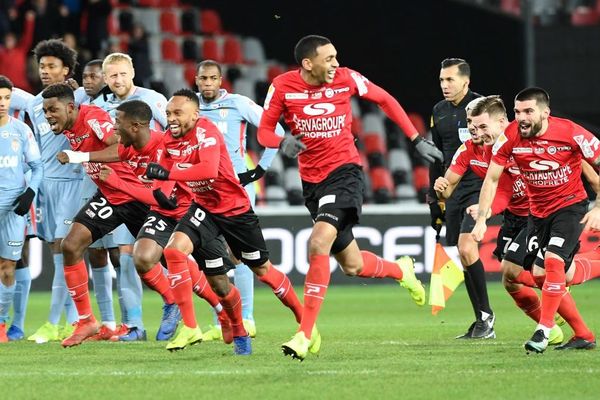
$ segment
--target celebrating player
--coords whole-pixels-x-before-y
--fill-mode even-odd
[[[219,129],[224,137],[228,152],[233,164],[234,170],[247,193],[253,207],[256,200],[256,190],[253,182],[261,178],[271,163],[277,151],[276,149],[265,149],[257,166],[251,170],[247,170],[246,163],[246,131],[248,122],[258,128],[263,109],[246,96],[230,93],[221,88],[222,81],[221,66],[213,60],[205,60],[198,64],[196,82],[199,91],[200,113],[214,123]],[[234,271],[235,285],[239,289],[242,301],[242,312],[245,326],[252,338],[256,335],[256,330],[253,313],[254,293],[254,281],[252,271],[244,264],[236,260],[236,267]],[[203,334],[203,340],[212,340],[221,336],[220,328],[216,326]],[[278,124],[275,131],[283,137],[284,129]]]
[[[539,249],[529,259],[536,258],[532,273],[542,284],[541,312],[538,324],[532,337],[524,346],[527,352],[543,353],[548,345],[549,333],[555,324],[554,316],[565,293],[566,278],[565,265],[569,266],[579,246],[578,240],[583,227],[580,222],[587,209],[587,196],[581,180],[581,158],[594,163],[600,156],[599,142],[591,133],[571,121],[550,116],[548,93],[541,88],[527,88],[518,93],[515,99],[515,119],[498,139],[492,150],[492,157],[480,195],[478,217],[472,233],[474,240],[481,241],[486,230],[486,220],[502,173],[511,155],[526,181],[534,232],[538,240]],[[588,336],[579,339],[590,343],[596,340]]]
[[[198,116],[199,101],[195,93],[187,89],[181,89],[174,94],[167,107],[167,117],[169,125],[166,135],[167,156],[173,161],[171,170],[154,163],[150,164],[146,174],[148,178],[165,180],[184,181],[194,195],[194,201],[187,214],[180,220],[164,252],[170,271],[181,271],[176,275],[182,277],[181,282],[191,289],[187,269],[187,256],[192,252],[220,234],[224,236],[234,256],[248,265],[258,276],[261,281],[270,286],[279,300],[293,312],[298,323],[301,319],[302,307],[287,276],[272,266],[258,220],[252,208],[246,192],[237,179],[222,136],[214,124],[205,118]],[[239,290],[229,284],[227,278],[219,275],[210,281],[230,319],[234,338],[234,349],[236,354],[251,354],[251,338],[243,325]],[[318,352],[320,344],[320,335],[315,331],[311,351]],[[191,290],[182,290],[180,295],[191,296]],[[220,263],[214,265],[215,270],[223,268]],[[191,304],[189,299],[177,303]],[[193,313],[193,307],[188,312]]]
[[[304,311],[299,330],[289,342],[284,343],[282,347],[284,354],[303,360],[312,341],[311,333],[327,290],[330,278],[329,253],[333,254],[347,275],[374,278],[392,278],[408,289],[414,301],[419,305],[425,304],[425,290],[415,276],[412,257],[403,257],[396,263],[387,261],[367,251],[360,251],[352,233],[352,227],[358,223],[363,200],[364,181],[360,158],[350,130],[352,120],[350,97],[356,94],[379,105],[384,111],[415,143],[417,151],[431,161],[442,158],[442,154],[433,144],[420,136],[397,101],[384,90],[353,70],[339,67],[336,49],[326,37],[311,35],[300,39],[295,48],[295,57],[301,69],[288,72],[275,78],[268,92],[258,132],[259,142],[266,147],[279,147],[284,154],[291,157],[299,156],[299,169],[302,180],[306,205],[315,223],[309,241],[310,264],[304,287]],[[276,123],[282,113],[293,134],[282,138],[274,133]]]

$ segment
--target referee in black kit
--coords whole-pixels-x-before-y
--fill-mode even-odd
[[[465,284],[475,315],[475,320],[464,334],[459,335],[456,339],[472,339],[495,338],[494,325],[495,317],[489,304],[484,268],[479,256],[478,245],[469,235],[476,222],[465,211],[468,207],[477,203],[483,181],[468,169],[453,194],[444,204],[438,200],[433,185],[436,179],[443,176],[455,153],[462,143],[471,138],[467,125],[465,108],[468,103],[481,96],[469,89],[470,77],[470,66],[465,60],[458,58],[449,58],[442,61],[439,79],[444,98],[433,107],[430,126],[434,143],[444,154],[444,165],[438,161],[430,167],[430,188],[427,201],[430,207],[432,227],[439,231],[441,227],[441,222],[446,221],[446,246],[457,246],[464,270]]]

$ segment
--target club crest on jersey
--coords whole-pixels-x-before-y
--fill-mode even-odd
[[[18,153],[21,148],[21,144],[20,143],[17,139],[13,139],[11,143],[11,149],[16,153]]]
[[[318,103],[314,104],[309,104],[303,107],[303,112],[308,115],[313,116],[329,115],[335,111],[335,105],[328,103]]]
[[[331,88],[327,88],[325,91],[325,97],[330,98],[334,96],[335,92]]]
[[[219,114],[221,118],[222,119],[226,119],[228,115],[229,110],[225,109],[221,109],[219,110]]]

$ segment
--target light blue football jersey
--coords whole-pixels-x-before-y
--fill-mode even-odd
[[[10,210],[14,208],[13,203],[16,197],[20,195],[28,185],[36,194],[43,177],[43,170],[42,161],[38,145],[34,138],[32,131],[26,124],[13,117],[9,117],[8,123],[0,127],[0,210]],[[31,178],[26,183],[24,163],[31,169]]]
[[[114,121],[116,114],[116,109],[122,102],[133,100],[139,100],[143,101],[150,106],[153,115],[153,119],[150,124],[150,128],[156,130],[164,131],[167,125],[166,114],[166,109],[167,99],[161,94],[153,90],[140,87],[136,87],[134,92],[130,96],[125,99],[119,99],[113,94],[108,94],[106,103],[97,105],[109,113]]]
[[[29,103],[35,96],[30,93],[18,88],[13,88],[12,91],[10,104],[9,109],[9,115],[20,120],[20,121],[24,121],[27,112],[27,108]]]
[[[219,128],[225,139],[226,145],[236,173],[238,174],[247,171],[245,159],[246,147],[246,140],[247,122],[258,127],[263,110],[260,106],[247,97],[242,95],[229,93],[224,89],[220,89],[218,97],[210,103],[204,101],[200,93],[198,93],[201,115],[209,119]],[[258,164],[265,170],[267,170],[278,150],[267,148],[263,153]],[[277,124],[276,133],[282,137],[284,134],[284,130],[280,124]]]

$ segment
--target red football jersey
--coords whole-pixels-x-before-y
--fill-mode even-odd
[[[89,152],[98,151],[107,147],[106,143],[107,139],[113,136],[113,123],[110,115],[99,107],[94,106],[80,105],[78,117],[71,130],[66,130],[63,132],[69,141],[71,148],[76,151]],[[84,166],[88,175],[96,184],[102,193],[112,205],[119,205],[136,200],[131,195],[126,192],[115,189],[99,179],[99,174],[102,163],[94,162],[84,162]],[[131,166],[123,162],[108,163],[122,181],[135,186],[140,186],[142,185],[136,176]]]
[[[167,168],[171,168],[170,163],[161,162],[164,158],[166,151],[164,143],[164,135],[158,131],[151,130],[150,135],[150,141],[141,149],[137,150],[132,146],[126,147],[121,144],[118,146],[119,158],[130,165],[133,169],[140,182],[148,188],[162,188],[167,186],[161,181],[149,180],[144,176],[149,162],[160,163]],[[168,185],[169,189],[169,193],[165,193],[166,196],[176,195],[177,201],[177,208],[173,210],[164,209],[158,206],[151,206],[151,210],[158,212],[162,215],[178,220],[187,212],[192,201],[192,195],[187,186],[182,182],[174,182],[174,186]]]
[[[218,175],[215,179],[180,181],[193,193],[195,201],[211,213],[227,216],[239,215],[249,210],[251,206],[245,190],[240,184],[227,151],[224,139],[217,127],[210,120],[200,116],[194,128],[181,138],[174,138],[169,130],[166,131],[164,141],[166,152],[163,163],[171,163],[171,170],[184,170],[198,163],[203,159],[211,157],[218,160]]]
[[[506,166],[512,155],[525,181],[532,215],[544,218],[560,209],[587,199],[587,195],[582,183],[581,176],[582,170],[581,165],[582,157],[589,161],[592,165],[600,155],[600,141],[591,133],[570,120],[553,117],[549,117],[547,130],[542,136],[531,138],[522,138],[519,133],[517,121],[511,122],[505,132],[497,141],[492,150],[492,161],[500,165]]]
[[[497,191],[492,208],[494,214],[499,213],[505,208],[515,215],[522,216],[527,216],[529,213],[529,201],[525,191],[525,184],[511,156],[510,161],[504,171],[499,181]],[[476,145],[469,139],[458,148],[449,167],[452,172],[463,176],[469,167],[478,177],[485,178],[492,154],[491,150],[493,146],[483,145]]]
[[[314,183],[321,182],[335,169],[344,164],[353,163],[361,165],[361,160],[351,132],[352,116],[350,97],[356,94],[362,96],[369,91],[370,82],[359,73],[347,68],[337,68],[333,83],[314,86],[307,84],[302,78],[299,70],[287,72],[275,78],[270,88],[265,101],[265,114],[278,116],[282,114],[293,135],[303,135],[302,141],[308,148],[299,154],[299,172],[303,180]]]

